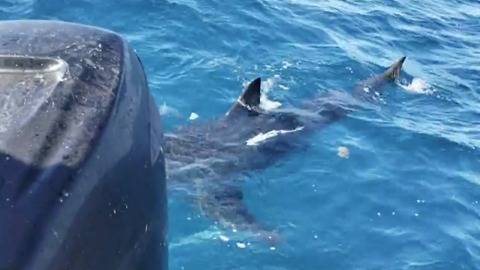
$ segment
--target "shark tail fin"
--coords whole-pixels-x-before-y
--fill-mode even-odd
[[[396,80],[397,79],[402,67],[406,57],[404,56],[397,61],[397,62],[392,65],[386,70],[384,71],[383,75],[384,77],[392,80]]]
[[[357,98],[364,100],[371,100],[376,98],[376,95],[382,95],[384,91],[384,87],[386,82],[393,81],[397,81],[404,62],[406,59],[405,55],[397,61],[392,65],[381,73],[377,73],[369,78],[365,80],[359,82],[356,87],[352,94]]]

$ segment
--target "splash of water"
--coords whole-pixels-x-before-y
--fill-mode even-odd
[[[280,102],[271,100],[268,95],[269,92],[274,88],[275,84],[277,84],[280,79],[280,75],[276,75],[272,78],[269,78],[266,80],[262,82],[262,87],[263,91],[260,100],[260,107],[265,110],[273,110],[280,107],[282,105]]]
[[[413,79],[410,84],[406,85],[402,83],[398,84],[405,90],[410,93],[419,94],[430,94],[434,92],[434,89],[424,80],[420,78],[413,78]]]
[[[189,120],[194,120],[198,118],[200,116],[194,112],[193,111],[190,115]]]

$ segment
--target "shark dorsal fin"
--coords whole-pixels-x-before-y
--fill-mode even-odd
[[[260,106],[261,88],[261,78],[259,77],[249,83],[248,85],[227,113],[227,115],[233,114],[233,112],[241,110],[246,110],[251,113],[258,114],[260,110],[259,104]]]
[[[393,80],[397,79],[398,76],[405,60],[407,58],[405,57],[401,57],[396,63],[392,65],[386,70],[384,71],[383,76],[388,79],[393,79]]]
[[[250,82],[249,84],[240,96],[237,102],[239,101],[244,104],[242,104],[242,105],[250,107],[257,107],[260,105],[261,87],[261,78],[259,77]]]

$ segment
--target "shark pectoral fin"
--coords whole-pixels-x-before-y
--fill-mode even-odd
[[[401,58],[395,63],[396,64],[391,65],[388,69],[384,71],[383,76],[386,78],[393,80],[397,79],[402,67],[406,58],[405,56]]]
[[[224,226],[235,230],[249,232],[259,236],[271,244],[274,244],[280,242],[280,235],[272,229],[260,223],[252,213],[248,209],[244,201],[244,195],[240,186],[231,184],[233,185],[222,185],[217,187],[211,191],[208,197],[204,199],[201,205],[203,212]]]
[[[241,111],[246,111],[252,114],[259,114],[260,110],[259,104],[260,106],[261,89],[261,78],[259,77],[250,82],[249,84],[238,98],[237,100],[229,110],[226,114],[228,116],[232,116]]]

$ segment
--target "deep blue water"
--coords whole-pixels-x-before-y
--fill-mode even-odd
[[[382,102],[368,110],[358,111],[318,132],[309,141],[309,149],[300,153],[294,153],[263,172],[249,175],[244,188],[247,203],[258,218],[279,230],[286,241],[274,249],[256,242],[235,243],[242,239],[215,226],[188,203],[172,195],[169,199],[170,269],[480,269],[480,2],[471,0],[338,1],[292,0],[197,1],[191,0],[0,0],[0,19],[57,19],[105,27],[123,34],[141,57],[154,95],[162,113],[166,131],[190,121],[202,121],[226,112],[242,89],[245,82],[259,75],[264,79],[266,97],[285,106],[294,105],[320,91],[331,89],[351,90],[355,82],[383,69],[403,55],[408,57],[402,72],[403,84],[388,88]],[[338,157],[336,149],[341,146],[349,147],[349,158]],[[188,120],[191,112],[199,115],[196,120]]]

